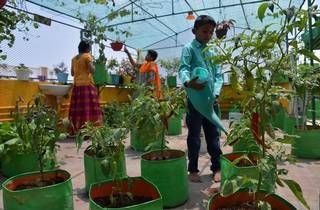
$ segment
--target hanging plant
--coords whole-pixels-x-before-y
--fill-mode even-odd
[[[224,20],[221,22],[217,24],[215,32],[217,37],[217,38],[221,39],[221,38],[225,37],[229,29],[233,26],[236,21],[232,19],[228,19],[230,20]]]
[[[3,6],[4,8],[5,3],[6,5],[7,0],[0,0],[0,10]]]

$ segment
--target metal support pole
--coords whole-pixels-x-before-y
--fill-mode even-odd
[[[308,0],[308,17],[309,39],[309,46],[308,46],[310,51],[312,52],[313,50],[313,44],[312,40],[313,36],[312,29],[312,18],[310,12],[310,8],[312,5],[312,4],[311,0]],[[315,97],[311,92],[312,96],[312,122],[314,129],[316,126],[316,108]],[[313,59],[311,57],[310,60],[310,64],[312,68],[314,65]]]

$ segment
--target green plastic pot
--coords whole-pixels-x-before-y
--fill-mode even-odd
[[[158,156],[161,154],[161,150],[156,150],[143,154],[141,158],[141,175],[148,180],[155,184],[159,190],[162,196],[163,202],[163,207],[175,207],[184,204],[188,198],[188,186],[186,157],[185,152],[178,150],[163,150],[164,155],[170,158],[163,160],[152,160],[154,156]]]
[[[105,85],[109,83],[109,80],[105,65],[103,64],[98,64],[100,63],[96,64],[95,65],[95,71],[93,76],[94,82],[97,85]]]
[[[249,177],[258,180],[259,176],[259,171],[258,166],[252,165],[254,166],[243,166],[239,167],[232,163],[234,160],[240,157],[245,154],[247,153],[245,152],[234,152],[236,153],[223,154],[220,156],[221,172],[221,186],[223,185],[226,180],[230,180],[233,179],[238,176]],[[262,184],[260,189],[264,190],[270,193],[274,193],[275,191],[276,166],[275,164],[274,169],[274,170],[267,174],[263,174],[262,180]],[[253,156],[254,157],[259,155],[259,153],[253,152],[251,153],[250,153],[249,157]],[[250,186],[246,185],[242,187],[244,188],[244,189],[249,187]]]
[[[162,141],[163,136],[155,137],[155,135],[153,135],[157,132],[150,126],[150,127],[141,128],[137,129],[132,129],[130,133],[130,144],[132,148],[136,151],[140,152],[144,152],[146,151],[146,147],[150,145],[151,143],[160,142]]]
[[[292,146],[292,154],[299,158],[316,159],[320,159],[320,131],[319,129],[317,130],[297,130],[295,134],[299,136],[300,136],[300,138],[296,138]]]
[[[90,185],[94,183],[103,181],[108,180],[113,178],[111,172],[106,174],[103,171],[101,163],[104,159],[110,160],[110,157],[102,158],[98,158],[94,156],[89,155],[87,151],[88,147],[84,152],[84,162],[85,182],[85,188],[87,193],[90,189]],[[126,165],[124,153],[123,154],[123,158],[122,156],[121,161],[117,162],[117,177],[125,177],[127,176],[126,171]]]
[[[170,135],[180,135],[182,132],[182,119],[181,114],[177,115],[176,115],[169,118],[168,123],[168,129],[167,134]]]
[[[34,153],[24,154],[9,153],[2,157],[1,161],[2,163],[2,174],[6,176],[6,177],[10,177],[15,176],[19,174],[35,171],[39,171],[40,170],[37,154]],[[54,164],[52,161],[46,160],[45,167],[43,167],[47,170],[53,169],[54,168]]]
[[[176,87],[177,85],[177,81],[176,76],[167,76],[167,83],[168,87]]]
[[[213,195],[209,200],[207,208],[207,210],[226,209],[236,206],[242,203],[253,201],[253,194],[246,191],[239,191],[229,196],[223,197],[218,193]],[[286,200],[279,196],[275,194],[270,194],[266,192],[262,191],[261,191],[255,195],[259,200],[264,201],[265,201],[270,204],[272,209],[283,210],[296,210],[296,208]]]
[[[130,188],[128,185],[128,178],[121,180],[123,184],[121,187],[123,192],[130,192],[134,196],[139,196],[150,197],[153,199],[150,201],[139,204],[134,205],[120,208],[104,208],[97,204],[94,200],[95,198],[104,197],[110,196],[112,192],[112,188],[117,184],[111,180],[91,185],[89,196],[89,200],[90,210],[116,210],[114,209],[121,210],[163,210],[162,202],[162,198],[157,187],[145,179],[141,177],[130,177]]]
[[[39,180],[42,175],[38,172],[26,173],[15,176],[7,180],[2,184],[3,192],[3,205],[5,210],[44,210],[48,209],[53,210],[73,210],[73,195],[71,179],[71,175],[67,171],[61,170],[53,170],[51,171],[45,171],[43,175],[45,179],[46,178],[53,177],[58,177],[63,181],[60,183],[48,186],[29,189],[18,190],[14,191],[16,186],[22,183],[27,183],[28,181],[32,181]]]

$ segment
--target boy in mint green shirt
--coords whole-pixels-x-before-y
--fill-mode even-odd
[[[181,61],[179,69],[179,76],[185,88],[191,88],[200,91],[206,86],[208,82],[212,82],[213,91],[212,93],[215,98],[218,98],[223,84],[223,79],[220,66],[214,64],[209,58],[213,56],[213,51],[208,50],[202,51],[207,47],[207,43],[211,40],[216,24],[216,23],[212,17],[205,15],[200,15],[195,21],[192,31],[196,38],[190,43],[185,46],[182,50]],[[220,147],[219,134],[217,127],[201,114],[195,108],[188,98],[188,112],[186,118],[186,122],[188,129],[187,145],[188,149],[188,168],[190,181],[195,182],[202,182],[199,175],[198,162],[200,146],[200,136],[201,128],[202,126],[204,131],[208,152],[211,157],[211,169],[213,173],[213,177],[216,182],[220,181],[220,154],[222,154]],[[201,67],[207,69],[211,78],[206,82],[200,83],[197,81],[197,77],[191,79],[192,72],[195,67]],[[218,111],[218,104],[214,103],[214,109],[217,114]]]

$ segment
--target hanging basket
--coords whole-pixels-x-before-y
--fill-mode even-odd
[[[8,0],[0,0],[0,9],[5,6],[5,5],[7,1]]]
[[[112,49],[115,51],[120,51],[122,49],[123,45],[123,43],[121,42],[113,42],[110,44]]]

